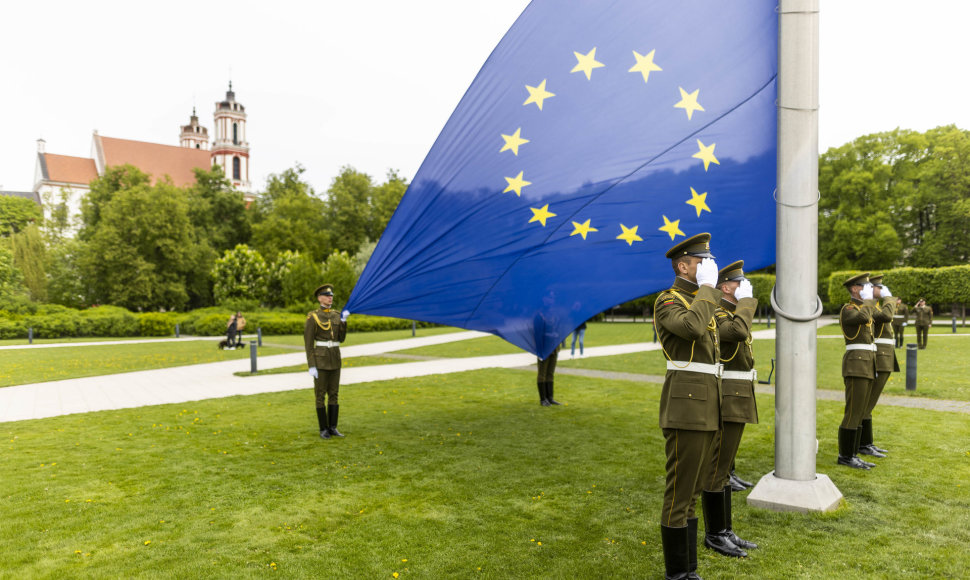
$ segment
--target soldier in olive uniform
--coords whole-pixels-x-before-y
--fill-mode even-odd
[[[690,237],[670,249],[665,256],[671,260],[676,277],[671,288],[659,294],[654,307],[656,329],[667,361],[667,370],[661,394],[659,423],[665,439],[666,463],[666,480],[661,521],[661,533],[667,578],[696,578],[697,557],[696,548],[697,519],[694,515],[695,504],[702,487],[702,472],[708,461],[713,438],[720,426],[720,394],[718,337],[714,313],[720,302],[721,293],[714,287],[717,281],[717,266],[710,252],[710,234],[704,233]]]
[[[873,445],[872,412],[892,372],[898,372],[900,368],[895,354],[895,342],[891,329],[891,325],[895,319],[896,307],[896,300],[892,295],[888,287],[882,284],[883,275],[876,275],[869,278],[870,283],[874,286],[874,299],[879,299],[880,303],[873,309],[873,334],[876,351],[875,369],[876,373],[861,424],[861,435],[858,453],[878,457],[885,457],[886,450]]]
[[[328,440],[332,436],[344,437],[337,429],[339,405],[338,398],[341,363],[339,343],[344,341],[346,334],[346,312],[342,315],[332,308],[333,296],[333,284],[323,284],[315,290],[314,294],[320,305],[319,309],[308,313],[304,332],[305,344],[309,373],[313,378],[320,437]]]
[[[904,332],[905,328],[908,324],[909,308],[902,302],[901,298],[896,298],[896,312],[892,324],[895,340],[895,348],[902,347],[904,342]]]
[[[914,318],[914,324],[916,329],[918,349],[925,349],[927,345],[929,327],[932,326],[933,318],[933,312],[931,307],[926,304],[924,299],[920,298],[913,310]]]
[[[719,271],[717,288],[722,292],[720,304],[715,312],[720,346],[720,360],[723,365],[721,389],[722,394],[721,405],[722,428],[714,437],[702,495],[702,502],[706,528],[705,545],[724,555],[743,557],[747,555],[744,550],[758,548],[757,544],[741,539],[734,533],[732,523],[731,487],[728,482],[731,468],[739,446],[745,424],[758,422],[754,385],[756,379],[752,349],[751,326],[758,302],[753,296],[752,284],[744,277],[743,261],[736,261]]]
[[[844,417],[838,431],[838,464],[860,469],[869,470],[874,464],[861,460],[856,454],[861,438],[861,424],[875,375],[876,348],[873,342],[872,333],[873,287],[868,281],[868,272],[849,278],[844,284],[851,296],[850,302],[844,305],[840,313],[840,327],[845,339],[846,349],[842,364],[842,371],[845,387],[845,406]]]

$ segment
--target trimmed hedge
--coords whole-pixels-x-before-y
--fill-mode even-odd
[[[913,304],[921,297],[931,304],[963,304],[970,303],[970,265],[935,268],[899,268],[881,271],[884,276],[883,281],[895,297],[899,297],[907,304]],[[861,271],[837,271],[830,275],[828,281],[828,296],[825,307],[836,309],[850,298],[848,292],[843,286],[843,282]]]

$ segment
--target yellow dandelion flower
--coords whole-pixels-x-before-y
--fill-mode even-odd
[[[542,544],[542,542],[540,541],[536,543],[538,544],[536,545],[541,546]]]
[[[80,554],[83,552],[80,550],[75,550],[74,553],[76,554]]]
[[[145,544],[146,546],[150,544],[151,542],[151,540],[147,540],[144,542],[144,546]]]
[[[408,561],[405,557],[403,560],[402,558],[402,562],[406,563]]]
[[[395,578],[398,578],[399,576],[398,572],[395,572],[391,575]]]

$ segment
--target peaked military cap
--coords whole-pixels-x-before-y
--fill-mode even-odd
[[[710,252],[710,245],[711,233],[701,233],[688,238],[673,247],[666,253],[666,257],[672,260],[683,256],[688,255],[704,258],[715,258]]]
[[[869,282],[875,286],[882,286],[883,274],[876,274],[869,277]]]
[[[744,260],[738,260],[721,269],[718,274],[717,284],[719,285],[727,281],[737,281],[746,280],[743,270]]]
[[[869,273],[865,272],[851,277],[845,281],[843,285],[848,288],[854,285],[864,285],[869,282]]]
[[[317,288],[314,292],[314,298],[322,294],[323,295],[332,296],[334,295],[333,290],[333,284],[323,284]]]

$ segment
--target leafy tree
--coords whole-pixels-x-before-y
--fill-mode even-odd
[[[4,245],[0,245],[0,300],[8,300],[15,297],[23,297],[27,295],[28,291],[25,285],[22,273],[15,267],[13,256],[9,249]]]
[[[0,235],[7,236],[22,231],[31,224],[41,221],[44,216],[40,206],[31,199],[14,196],[0,196]]]
[[[324,214],[324,202],[316,196],[311,187],[300,178],[305,169],[299,166],[293,169],[288,169],[278,175],[273,174],[269,177],[266,190],[250,209],[252,221],[252,246],[271,261],[287,250],[296,251],[309,256],[316,261],[321,261],[325,258],[335,226],[329,223]]]
[[[395,171],[388,171],[386,182],[373,188],[372,199],[372,212],[371,229],[369,233],[370,240],[376,242],[382,234],[405,192],[408,186],[408,182]]]
[[[44,232],[49,243],[56,243],[66,238],[75,226],[71,217],[68,204],[68,200],[72,192],[62,187],[58,193],[46,192],[42,195],[42,203],[47,212],[44,222]]]
[[[211,274],[215,281],[213,291],[216,302],[220,304],[236,300],[252,300],[263,301],[266,297],[269,269],[263,257],[259,252],[244,245],[238,245],[234,249],[225,251],[222,257],[216,260]]]
[[[23,273],[25,286],[29,289],[31,300],[42,302],[47,301],[47,282],[45,269],[46,255],[46,248],[39,228],[36,224],[32,224],[22,231],[11,236],[11,242],[14,265]]]
[[[336,308],[342,308],[347,302],[351,292],[357,280],[357,275],[354,261],[347,252],[335,251],[327,259],[323,268],[323,282],[334,284],[334,304]]]
[[[373,185],[369,176],[344,165],[339,175],[335,177],[327,193],[326,216],[331,228],[332,247],[339,251],[345,251],[351,254],[356,253],[361,245],[366,242],[374,231],[371,204]]]
[[[196,183],[188,187],[189,213],[193,225],[197,231],[199,241],[205,243],[219,254],[240,244],[248,243],[251,236],[251,227],[246,214],[246,204],[242,193],[234,189],[220,168],[216,167],[207,170],[198,168],[194,170]]]
[[[135,310],[180,309],[190,301],[185,282],[197,272],[200,251],[194,237],[189,215],[189,203],[185,191],[166,181],[150,186],[142,180],[135,185],[101,197],[102,203],[86,203],[85,225],[78,234],[83,243],[78,263],[89,288],[88,300],[96,303],[113,304]],[[88,218],[96,213],[98,218],[94,226],[90,225]]]
[[[291,307],[298,306],[302,308],[308,305],[312,307],[312,292],[321,282],[322,268],[320,264],[315,262],[309,257],[296,252],[286,251],[277,258],[273,265],[269,283],[270,293],[270,303],[276,306],[284,306]]]
[[[57,304],[77,308],[82,308],[90,304],[85,299],[89,291],[83,281],[81,272],[78,262],[82,244],[79,240],[68,238],[57,244],[52,246],[48,252],[46,266],[48,299]]]
[[[103,209],[110,203],[117,192],[128,190],[141,186],[150,186],[150,176],[132,165],[126,164],[125,165],[108,167],[102,176],[91,182],[90,190],[81,201],[81,228],[78,235],[82,240],[94,235],[101,219]]]

